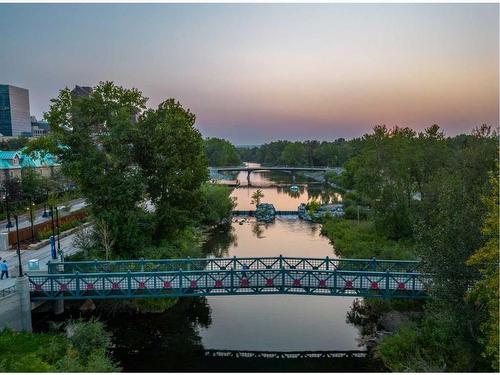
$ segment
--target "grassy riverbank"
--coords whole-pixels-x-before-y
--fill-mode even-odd
[[[370,258],[374,257],[382,259],[416,259],[416,253],[414,245],[410,240],[390,240],[377,232],[373,221],[359,221],[334,218],[327,218],[322,226],[322,234],[326,235],[330,240],[335,248],[336,255],[346,258]]]

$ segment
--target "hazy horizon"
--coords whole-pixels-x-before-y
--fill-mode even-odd
[[[499,121],[499,4],[0,4],[0,82],[30,89],[30,111],[39,118],[49,107],[49,100],[65,87],[94,86],[100,81],[109,80],[126,87],[135,87],[150,99],[147,105],[154,107],[167,98],[174,97],[197,115],[197,125],[204,136],[225,138],[239,145],[256,145],[280,139],[291,140],[353,138],[370,132],[374,125],[410,127],[420,131],[436,122],[448,136],[469,132],[484,123],[497,128]]]

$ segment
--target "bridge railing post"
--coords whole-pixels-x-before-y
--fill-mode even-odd
[[[144,272],[144,262],[145,264],[144,258],[141,258],[140,261],[141,268],[141,272]]]
[[[237,263],[237,259],[236,256],[233,256],[233,267],[231,268],[236,269],[237,267],[236,268]]]
[[[282,269],[283,269],[283,257],[280,253],[279,258],[279,268]]]
[[[386,298],[389,297],[390,290],[389,287],[390,276],[389,271],[386,271],[385,280],[385,296]]]
[[[326,270],[329,270],[329,265],[330,259],[327,255],[326,257]]]
[[[231,285],[230,289],[231,293],[234,293],[235,292],[234,281],[234,270],[235,272],[234,268],[231,268],[230,271],[230,285]]]
[[[334,285],[333,285],[335,293],[337,293],[337,279],[338,277],[337,270],[338,269],[334,268],[333,273]]]
[[[281,267],[281,291],[284,292],[285,288],[285,268],[283,267]]]
[[[76,295],[79,296],[80,294],[80,275],[78,271],[76,271],[75,274],[75,282],[76,286],[75,287],[76,291]]]
[[[187,260],[187,270],[190,271],[191,269],[191,259],[188,255]]]
[[[131,272],[129,269],[127,272],[127,279],[128,295],[131,296],[132,294],[131,277]]]
[[[182,269],[180,269],[178,270],[179,286],[179,294],[182,294],[182,277],[183,279]]]

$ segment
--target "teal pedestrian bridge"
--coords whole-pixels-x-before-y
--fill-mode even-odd
[[[47,274],[31,274],[29,278],[31,300],[129,299],[134,298],[171,298],[197,296],[271,295],[278,294],[392,298],[426,298],[432,275],[420,272],[421,263],[416,261],[360,259],[304,258],[278,256],[274,257],[246,258],[218,258],[147,260],[91,261],[73,262],[49,262]]]

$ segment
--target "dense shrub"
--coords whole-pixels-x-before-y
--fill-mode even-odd
[[[383,259],[416,259],[414,245],[407,241],[400,240],[398,241],[388,239],[379,234],[375,229],[373,222],[369,221],[362,221],[358,225],[356,221],[336,218],[330,218],[324,221],[322,228],[322,234],[326,235],[332,242],[335,248],[337,255],[348,258],[367,258],[375,257]]]
[[[202,196],[202,223],[206,225],[217,225],[224,219],[230,217],[231,213],[235,206],[235,202],[230,197],[230,191],[227,187],[219,185],[204,183],[200,189],[200,193]]]
[[[398,330],[395,334],[384,337],[379,346],[379,352],[385,364],[391,370],[397,372],[443,372],[447,371],[456,372],[470,371],[474,366],[473,351],[470,345],[470,341],[464,337],[463,332],[456,324],[457,319],[451,311],[446,314],[431,314],[424,317],[421,321],[406,325]]]
[[[351,205],[345,208],[345,213],[344,217],[345,219],[356,220],[358,219],[358,206]],[[359,219],[361,220],[365,220],[369,217],[365,208],[359,207]]]
[[[115,372],[121,369],[108,356],[108,352],[111,342],[109,334],[105,330],[103,324],[95,319],[87,322],[80,321],[68,323],[66,327],[66,335],[56,334],[16,332],[6,329],[0,332],[0,372]]]

